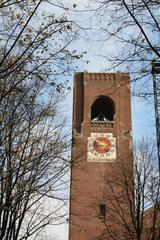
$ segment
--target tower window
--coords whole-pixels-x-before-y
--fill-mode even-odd
[[[101,219],[105,219],[106,207],[106,205],[104,204],[100,204],[99,207],[99,218]]]
[[[97,98],[93,104],[92,103],[91,112],[91,120],[94,121],[94,120],[99,121],[113,121],[114,116],[115,112],[115,107],[114,103],[111,98],[110,98],[106,96],[102,96],[98,98]]]

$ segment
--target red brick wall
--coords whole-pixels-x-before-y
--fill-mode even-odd
[[[92,240],[105,239],[109,240],[113,238],[108,236],[105,222],[106,223],[116,228],[118,234],[122,233],[121,227],[117,227],[115,222],[113,221],[114,217],[112,215],[112,222],[109,212],[110,204],[106,197],[105,190],[106,192],[106,185],[105,187],[107,177],[119,171],[119,165],[122,161],[126,167],[131,170],[131,174],[133,173],[132,168],[132,159],[131,155],[132,151],[131,126],[131,116],[130,93],[130,79],[128,74],[124,73],[76,73],[74,81],[73,132],[72,164],[71,183],[70,219],[69,228],[69,240]],[[114,137],[116,137],[116,148],[117,156],[116,161],[110,162],[87,162],[87,139],[90,135],[91,132],[96,132],[113,133]],[[113,128],[103,128],[99,129],[95,128],[91,128],[91,106],[98,96],[107,96],[113,100],[115,104],[115,112]],[[99,219],[99,204],[106,204],[106,216],[105,220]],[[117,192],[119,191],[117,185]]]

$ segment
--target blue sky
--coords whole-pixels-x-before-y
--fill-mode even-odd
[[[96,19],[96,15],[94,18],[92,12],[76,12],[72,11],[72,18],[78,20],[80,25],[86,29],[91,27],[92,29],[88,31],[83,29],[79,34],[79,39],[72,44],[72,49],[75,49],[79,51],[86,51],[87,53],[78,66],[78,71],[83,72],[83,71],[94,72],[103,72],[112,65],[108,62],[106,62],[105,57],[108,54],[117,52],[121,50],[121,46],[119,43],[110,41],[104,41],[105,35],[101,31],[101,26]],[[139,140],[145,136],[155,136],[155,128],[154,109],[153,96],[148,100],[143,99],[138,97],[131,96],[132,120],[133,138],[134,142]],[[71,7],[75,2],[77,5],[76,10],[86,9],[86,6],[91,8],[95,8],[95,1],[89,0],[82,0],[84,1],[76,0],[76,1],[72,0],[68,2]],[[141,83],[136,83],[136,88],[141,89]],[[117,70],[124,71],[120,66]],[[131,92],[135,86],[131,85]],[[112,72],[116,71],[113,68],[111,71]],[[152,75],[151,77],[150,82],[152,82]],[[106,20],[106,27],[107,25],[107,18]],[[132,74],[131,76],[130,76],[132,81]],[[89,63],[86,61],[89,60]]]

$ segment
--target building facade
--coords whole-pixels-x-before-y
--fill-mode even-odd
[[[130,92],[130,78],[128,73],[85,73],[76,73],[74,79],[73,116],[72,160],[71,177],[71,194],[70,209],[69,232],[69,240],[94,240],[127,239],[127,231],[122,222],[125,219],[127,225],[131,226],[129,214],[132,203],[129,207],[129,199],[133,204],[133,187],[131,179],[133,180],[132,140],[131,135],[131,115]],[[127,197],[124,184],[126,177],[130,190]]]

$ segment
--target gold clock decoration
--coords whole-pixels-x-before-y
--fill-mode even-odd
[[[113,135],[112,133],[91,133],[91,135],[92,136],[88,137],[88,146],[87,161],[92,162],[106,162],[115,161],[116,159],[116,139]]]

